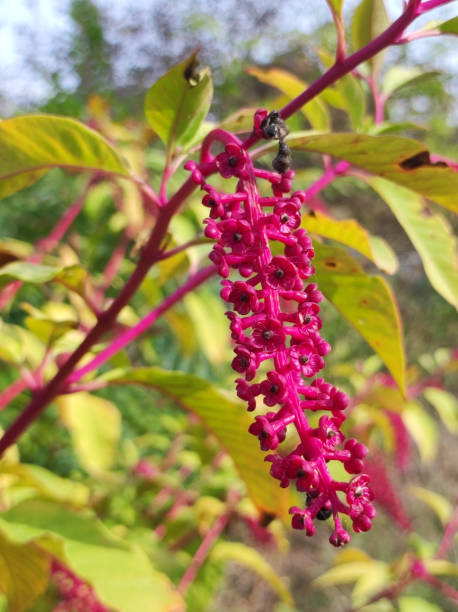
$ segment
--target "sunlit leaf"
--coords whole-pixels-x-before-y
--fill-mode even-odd
[[[251,132],[253,128],[253,118],[257,108],[253,107],[249,107],[247,108],[241,108],[224,119],[219,125],[219,127],[228,131],[236,133],[245,132]]]
[[[385,30],[389,25],[389,21],[383,0],[362,0],[354,13],[351,25],[351,34],[354,51],[361,49]],[[378,72],[383,62],[383,52],[380,52],[369,60],[374,72]]]
[[[442,33],[447,34],[453,34],[458,35],[458,17],[454,17],[449,20],[439,24],[438,28]]]
[[[50,559],[48,555],[32,544],[17,544],[10,541],[0,532],[0,591],[6,595],[8,602],[8,612],[26,612],[37,597],[44,592],[48,583]]]
[[[364,255],[378,266],[379,268],[388,273],[394,273],[397,268],[397,260],[395,255],[387,243],[380,238],[372,236],[354,219],[340,220],[334,219],[323,214],[315,210],[312,214],[304,215],[302,221],[301,226],[305,228],[310,232],[339,242],[356,250]]]
[[[329,7],[330,5],[331,10],[333,10],[338,14],[336,15],[341,16],[342,13],[343,3],[344,0],[327,0]]]
[[[392,95],[391,94],[406,85],[411,85],[416,84],[439,74],[438,72],[432,72],[434,71],[426,72],[418,67],[412,67],[398,66],[396,65],[391,67],[387,72],[383,80],[382,87],[383,94],[386,96]]]
[[[433,491],[416,486],[409,486],[409,492],[417,498],[429,506],[433,510],[440,520],[443,525],[447,524],[451,517],[453,512],[453,506],[445,497]]]
[[[284,70],[276,68],[265,69],[255,68],[247,68],[247,72],[262,82],[278,89],[284,93],[290,98],[294,98],[300,94],[307,88],[307,84],[299,78],[292,74]],[[326,106],[319,97],[316,97],[301,108],[301,112],[306,116],[313,129],[322,131],[330,129],[330,118]]]
[[[128,171],[120,156],[101,135],[73,119],[50,115],[29,115],[0,121],[0,199],[32,184],[50,169],[54,167],[85,170],[127,176]]]
[[[428,571],[434,575],[439,575],[458,576],[458,564],[450,562],[443,559],[425,559],[424,563]]]
[[[11,238],[0,239],[0,267],[6,264],[19,259],[23,259],[29,256],[33,253],[34,247],[29,243]]]
[[[16,484],[23,486],[28,486],[34,488],[40,496],[44,496],[55,501],[70,503],[75,506],[84,506],[87,502],[89,498],[89,489],[81,483],[71,480],[67,478],[63,478],[44,468],[37,465],[21,463],[13,464],[0,462],[0,474],[11,474],[17,477]]]
[[[75,451],[81,464],[89,473],[98,474],[110,468],[114,462],[121,431],[121,419],[119,411],[113,403],[105,399],[86,393],[75,393],[61,396],[56,400],[59,406],[61,419],[70,431]]]
[[[278,575],[274,569],[257,550],[240,542],[218,542],[214,547],[211,553],[211,559],[223,562],[232,561],[237,563],[254,571],[265,580],[286,604],[293,605],[294,601],[292,596],[287,586],[282,578]]]
[[[314,243],[316,255],[314,262],[317,281],[322,292],[335,307],[362,336],[382,359],[404,394],[405,391],[405,359],[401,324],[398,309],[390,287],[383,278],[376,276],[368,276],[354,259],[344,249]]]
[[[39,284],[47,282],[53,279],[61,270],[61,268],[40,264],[20,261],[16,261],[5,265],[0,268],[0,288],[14,280]]]
[[[337,585],[355,582],[362,576],[371,571],[375,562],[371,559],[364,561],[356,561],[338,565],[325,572],[311,582],[313,587],[322,589]]]
[[[145,101],[145,112],[148,122],[164,143],[171,155],[178,148],[186,148],[195,136],[210,107],[213,93],[213,88],[209,70],[205,69],[199,72],[197,68],[197,53],[193,53],[189,58],[172,68],[149,89]]]
[[[403,596],[398,599],[399,612],[443,612],[442,608],[420,597],[416,596]]]
[[[233,400],[230,395],[198,377],[178,371],[169,371],[153,367],[144,367],[130,370],[114,372],[107,376],[111,384],[126,384],[137,383],[156,389],[170,397],[185,409],[199,416],[205,427],[215,434],[232,459],[241,477],[245,481],[249,494],[256,505],[268,513],[286,515],[289,501],[289,492],[279,487],[269,474],[269,466],[263,461],[264,455],[259,451],[258,442],[246,432],[253,419],[247,414],[243,404]]]
[[[437,426],[434,421],[419,404],[413,401],[409,401],[406,405],[402,413],[403,420],[410,434],[414,440],[418,448],[422,461],[426,463],[432,460],[436,455],[438,443],[438,435]]]
[[[386,202],[414,245],[422,261],[427,276],[431,284],[443,297],[458,309],[458,263],[455,238],[452,229],[445,218],[439,213],[430,209],[420,197],[411,191],[380,178],[371,177],[366,180]]]
[[[292,149],[311,151],[330,155],[344,159],[365,170],[411,189],[445,207],[458,213],[458,199],[455,195],[458,191],[458,173],[452,168],[428,163],[428,152],[423,144],[412,139],[396,136],[372,136],[365,134],[343,133],[321,134],[305,134],[297,133],[288,138],[288,144]]]
[[[49,551],[79,576],[93,586],[99,599],[112,610],[118,612],[139,612],[139,610],[166,610],[182,612],[184,608],[181,598],[173,588],[168,578],[154,569],[145,553],[126,544],[117,538],[95,517],[88,512],[78,512],[63,505],[44,501],[33,500],[22,503],[0,516],[0,528],[11,539],[19,543],[35,542],[42,548]]]
[[[448,392],[442,389],[434,387],[427,387],[424,392],[424,396],[431,405],[435,408],[444,424],[450,432],[455,434],[458,433],[458,402],[455,396]]]

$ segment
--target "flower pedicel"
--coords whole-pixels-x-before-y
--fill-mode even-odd
[[[202,162],[215,162],[222,178],[238,178],[236,193],[221,193],[207,183],[194,162],[188,162],[185,167],[192,172],[193,179],[206,193],[202,203],[211,211],[206,223],[205,235],[216,241],[210,256],[223,279],[221,297],[233,307],[227,314],[235,347],[234,370],[241,375],[236,381],[238,396],[247,402],[249,412],[256,407],[256,398],[261,398],[270,411],[257,416],[248,431],[258,438],[262,451],[275,451],[285,438],[288,427],[296,427],[300,444],[286,456],[274,452],[265,457],[271,464],[271,474],[286,488],[293,480],[298,491],[305,493],[305,508],[291,507],[292,526],[313,536],[315,519],[324,520],[332,515],[335,527],[329,541],[337,547],[351,540],[348,533],[342,526],[339,514],[346,514],[352,519],[354,532],[368,531],[376,512],[371,503],[373,495],[368,485],[369,477],[361,473],[367,448],[353,438],[346,440],[340,429],[345,419],[344,410],[348,404],[348,397],[334,386],[315,376],[325,366],[324,357],[332,348],[320,335],[319,304],[323,297],[316,284],[306,282],[314,273],[312,262],[314,252],[311,239],[300,225],[300,209],[305,200],[305,191],[297,191],[289,195],[294,174],[290,167],[290,152],[283,140],[288,130],[276,111],[258,110],[255,115],[254,126],[255,135],[279,140],[279,151],[273,165],[277,172],[256,168],[237,137],[223,130],[216,130],[202,148]],[[334,482],[327,467],[328,461],[341,461],[348,473],[356,475],[348,482]],[[305,417],[306,411],[324,411],[317,428],[312,428]],[[252,382],[262,362],[270,362],[266,378],[260,382]],[[269,181],[273,194],[269,197],[261,197],[257,180]],[[216,140],[224,145],[224,151],[213,159],[209,146]],[[279,243],[282,253],[272,255],[271,243]],[[228,279],[232,270],[237,270],[242,280]]]

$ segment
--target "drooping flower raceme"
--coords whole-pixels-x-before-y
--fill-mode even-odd
[[[238,178],[236,193],[219,192],[205,180],[194,161],[185,165],[204,192],[203,203],[211,212],[206,222],[205,234],[216,241],[210,256],[222,278],[221,297],[232,306],[227,313],[235,346],[232,367],[240,376],[236,379],[238,396],[247,402],[249,412],[263,404],[269,409],[263,414],[257,414],[248,431],[258,438],[262,451],[274,451],[265,457],[271,464],[270,473],[285,488],[293,481],[298,491],[305,494],[304,508],[291,507],[292,526],[311,535],[315,532],[314,520],[327,520],[332,514],[335,526],[329,541],[336,546],[344,545],[351,538],[340,522],[340,514],[349,515],[356,532],[369,530],[375,514],[367,476],[362,473],[366,447],[352,438],[346,440],[341,429],[349,399],[344,393],[318,376],[325,364],[324,359],[331,347],[320,335],[319,304],[323,298],[316,284],[308,280],[315,273],[312,263],[314,252],[311,239],[300,225],[300,209],[305,200],[305,191],[290,192],[294,174],[290,167],[289,150],[283,139],[288,130],[277,114],[261,110],[255,114],[254,134],[280,140],[279,153],[273,164],[278,173],[256,168],[237,137],[220,129],[208,136],[202,150],[202,162],[214,161],[222,178]],[[327,467],[328,461],[341,461],[348,473],[356,475],[348,482],[334,481]],[[300,442],[288,455],[277,451],[292,426],[296,429]],[[316,428],[310,425],[306,416],[307,411],[323,413]],[[262,197],[257,184],[261,180],[269,182],[273,195]],[[224,151],[213,158],[209,149],[214,140],[224,144]],[[262,363],[266,375],[256,377]]]

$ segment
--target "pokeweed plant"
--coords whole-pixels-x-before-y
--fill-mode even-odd
[[[330,67],[309,87],[285,71],[250,69],[251,75],[282,90],[291,100],[279,110],[242,110],[216,127],[204,122],[211,103],[212,87],[209,70],[199,71],[196,53],[173,68],[152,87],[146,96],[146,116],[151,127],[167,148],[159,184],[153,188],[142,175],[143,169],[126,163],[122,148],[111,145],[97,130],[112,138],[109,124],[95,117],[92,129],[68,118],[32,114],[0,122],[0,193],[4,198],[32,184],[53,167],[91,172],[84,193],[69,207],[49,236],[38,243],[33,254],[10,242],[7,263],[0,268],[0,305],[7,309],[23,283],[56,283],[68,290],[75,311],[62,307],[37,314],[29,304],[29,333],[37,335],[42,345],[23,359],[14,353],[21,334],[16,325],[2,324],[5,360],[18,364],[20,376],[0,394],[1,409],[27,389],[32,397],[0,438],[0,453],[7,451],[54,400],[70,425],[77,404],[92,403],[90,392],[117,384],[150,385],[196,413],[217,436],[233,460],[255,504],[266,513],[282,515],[289,505],[293,527],[313,535],[316,521],[333,517],[334,527],[329,539],[337,547],[351,539],[340,515],[349,515],[355,532],[370,530],[375,511],[368,476],[363,472],[367,446],[342,432],[349,396],[318,376],[331,346],[321,336],[320,304],[324,295],[361,334],[383,361],[402,393],[406,392],[405,361],[399,315],[393,294],[383,277],[366,275],[362,266],[342,248],[311,240],[310,235],[333,239],[361,253],[387,273],[395,272],[397,263],[387,244],[367,233],[358,223],[334,220],[316,206],[317,195],[338,177],[349,176],[367,182],[385,201],[416,247],[432,285],[448,301],[457,306],[454,240],[444,216],[424,203],[423,196],[456,213],[457,168],[454,163],[428,152],[421,142],[389,134],[396,128],[385,123],[384,103],[399,85],[399,76],[389,72],[381,84],[381,52],[390,46],[433,35],[456,33],[456,20],[413,32],[406,30],[419,17],[450,0],[407,0],[398,19],[383,29],[375,2],[363,0],[351,24],[354,53],[347,53],[347,38],[342,15],[342,1],[328,0],[338,35],[334,61],[322,52],[322,62]],[[231,366],[238,374],[236,394],[257,412],[252,422],[237,413],[239,407],[204,381],[156,368],[120,368],[95,374],[102,365],[115,362],[116,356],[216,273],[223,277],[221,297],[233,307],[227,314],[235,353]],[[123,238],[113,251],[100,280],[91,278],[69,253],[58,264],[50,256],[92,195],[102,183],[137,200],[140,222],[126,224]],[[210,253],[211,265],[191,268],[187,280],[168,295],[145,316],[131,324],[126,306],[148,280],[151,269],[172,265],[196,245],[204,245],[210,240],[217,241]],[[204,231],[178,244],[172,243],[174,221],[197,187],[203,192],[202,202],[209,214]],[[306,151],[322,154],[324,171],[313,184],[292,191],[294,154]],[[305,499],[300,507],[294,502],[298,495],[277,495],[266,481],[262,463],[240,449],[253,443],[242,439],[246,431],[258,437],[262,451],[276,451],[266,456],[271,474],[285,490],[292,480]],[[137,257],[129,278],[112,300],[107,295],[123,261],[129,240],[142,228],[148,235],[136,246]],[[209,548],[227,524],[229,515],[224,513],[181,580],[178,591],[185,594]],[[354,132],[331,132],[327,100],[347,109]],[[297,112],[303,112],[313,130],[289,134],[286,121]],[[369,128],[365,121],[365,90],[371,94],[376,118]],[[274,151],[273,170],[258,166],[258,160]],[[352,477],[346,481],[334,463],[340,463]],[[190,175],[172,189],[184,168]],[[300,216],[306,206],[313,214]],[[278,410],[260,411],[262,405]]]

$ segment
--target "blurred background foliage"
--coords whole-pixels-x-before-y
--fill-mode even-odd
[[[272,567],[235,550],[215,550],[186,596],[187,609],[219,611],[229,606],[241,611],[348,610],[352,591],[342,578],[324,578],[332,564],[365,562],[363,573],[395,571],[409,550],[428,559],[450,516],[456,482],[456,406],[450,398],[458,390],[456,371],[457,322],[455,309],[430,287],[415,249],[383,201],[350,178],[341,178],[325,189],[319,196],[337,219],[354,217],[367,229],[387,239],[399,258],[399,272],[389,280],[398,301],[404,325],[409,381],[422,412],[411,406],[410,459],[400,468],[401,445],[388,418],[405,410],[404,400],[381,372],[381,363],[360,336],[327,303],[323,307],[324,336],[334,347],[323,376],[358,398],[348,427],[372,446],[374,476],[391,482],[374,531],[353,537],[354,556],[339,561],[322,533],[309,540],[295,532],[290,538],[281,521],[259,516],[255,507],[244,496],[243,484],[229,459],[220,455],[218,442],[194,419],[157,391],[133,385],[110,386],[91,395],[102,400],[113,421],[112,440],[95,440],[93,449],[77,443],[83,425],[71,422],[71,409],[54,403],[18,442],[21,463],[41,467],[82,487],[98,517],[120,536],[144,547],[155,567],[178,583],[209,526],[227,502],[228,491],[240,497],[229,524],[228,542],[252,545]],[[80,119],[114,139],[130,159],[145,167],[153,183],[163,160],[161,149],[143,120],[145,91],[169,68],[198,47],[202,64],[211,66],[215,92],[209,120],[220,121],[240,107],[281,106],[283,96],[244,71],[248,65],[281,67],[310,83],[324,71],[317,49],[333,53],[336,38],[324,1],[301,20],[304,2],[229,1],[218,4],[218,14],[206,1],[178,2],[173,12],[162,2],[139,3],[72,0],[59,8],[66,25],[59,31],[40,31],[30,22],[20,33],[24,74],[39,84],[38,90],[0,85],[0,111],[6,117],[30,111],[65,115]],[[233,385],[226,326],[214,281],[167,314],[136,344],[111,360],[111,367],[155,365],[196,375],[230,391]],[[427,41],[427,55],[404,46],[390,50],[386,64],[416,66],[431,75],[400,90],[387,104],[387,119],[412,123],[401,133],[423,141],[432,152],[455,157],[458,131],[448,40]],[[127,254],[106,296],[114,297],[131,271],[143,238],[143,218],[135,198],[128,214],[118,206],[115,193],[102,184],[93,190],[71,229],[65,259],[77,251],[79,263],[99,280],[113,251],[125,234]],[[11,197],[0,208],[0,237],[33,243],[50,232],[56,220],[81,193],[87,178],[54,170],[34,186]],[[173,289],[202,257],[206,247],[195,247],[189,258],[177,259],[152,271],[123,315],[122,323],[133,324]],[[6,323],[31,327],[24,302],[43,312],[48,302],[65,300],[63,288],[24,285],[3,317]],[[409,586],[396,609],[385,602],[366,610],[453,610],[449,599],[425,584]],[[7,492],[16,502],[40,497],[56,502],[59,482],[44,483],[33,470]],[[176,221],[171,231],[174,242],[183,243],[198,231],[203,215],[196,197]],[[295,159],[301,189],[312,181],[318,157],[299,153]],[[358,605],[374,592],[355,567],[347,582],[361,582],[352,604]],[[25,392],[0,414],[0,425],[4,427],[29,401]],[[51,610],[58,597],[50,587],[29,610]],[[348,117],[342,110],[331,108],[333,130],[349,131]],[[15,364],[1,363],[0,386],[5,387],[15,379]],[[118,449],[116,457],[99,457],[94,448],[101,444]],[[69,303],[90,325],[91,315],[75,297]],[[449,392],[446,398],[428,391],[437,380]],[[287,577],[296,608],[283,584],[277,576]],[[183,506],[168,514],[184,490]],[[304,128],[304,118],[294,118],[291,127]],[[430,488],[440,497],[435,498],[421,492]],[[452,213],[441,211],[452,224]],[[118,431],[117,410],[123,417]],[[311,582],[322,575],[322,585]]]

